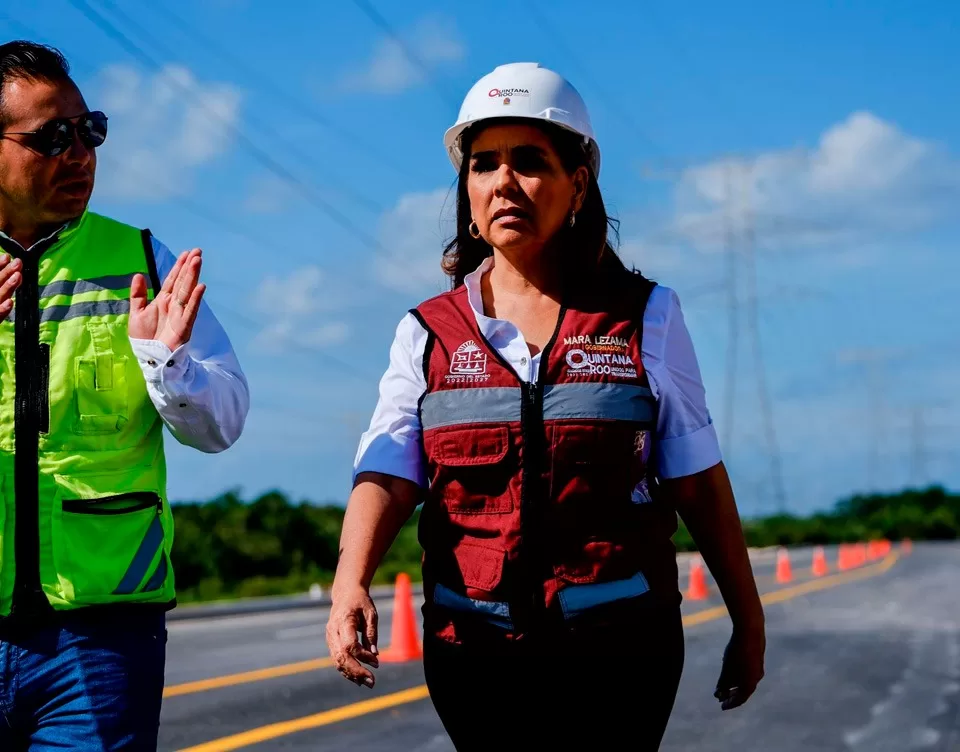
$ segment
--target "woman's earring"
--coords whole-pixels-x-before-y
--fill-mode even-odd
[[[569,221],[569,226],[572,227],[575,225],[576,217],[576,213],[572,209]]]
[[[475,221],[471,221],[468,227],[468,230],[471,236],[475,239],[479,239],[481,236],[479,228]]]

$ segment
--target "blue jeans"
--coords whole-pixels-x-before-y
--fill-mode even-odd
[[[113,752],[117,750],[156,750],[163,686],[166,645],[165,616],[154,612],[96,621],[85,618],[62,618],[58,625],[44,627],[0,643],[0,750],[7,752],[63,750],[82,752]]]

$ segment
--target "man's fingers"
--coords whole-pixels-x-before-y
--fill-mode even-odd
[[[181,304],[185,307],[198,283],[202,263],[202,259],[197,255],[191,255],[184,264],[177,282],[174,289],[175,303]]]
[[[201,283],[195,287],[184,307],[185,327],[185,334],[189,334],[195,322],[206,286]]]
[[[4,299],[10,296],[22,281],[22,263],[18,258],[10,261],[8,256],[8,262],[0,268],[0,298]]]
[[[8,277],[0,286],[0,301],[6,301],[11,299],[13,294],[20,284],[22,280],[22,276],[19,272],[15,272]]]
[[[172,294],[175,285],[186,261],[191,252],[184,250],[178,257],[174,266],[164,281],[161,288],[161,292]]]
[[[135,314],[140,312],[148,305],[147,294],[147,284],[144,275],[140,274],[135,274],[132,280],[130,291],[130,313]]]

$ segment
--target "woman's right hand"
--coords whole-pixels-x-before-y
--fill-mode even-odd
[[[360,686],[373,687],[375,682],[374,674],[362,665],[363,663],[378,669],[377,644],[378,614],[368,590],[359,585],[346,591],[334,591],[333,602],[326,629],[326,638],[330,654],[338,670],[344,677]]]
[[[18,259],[13,259],[7,254],[1,254],[0,259],[0,322],[6,320],[13,309],[13,294],[22,281],[22,262]]]

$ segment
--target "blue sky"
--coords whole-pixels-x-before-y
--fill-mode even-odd
[[[227,328],[250,380],[253,405],[244,436],[224,455],[206,456],[169,442],[171,497],[199,500],[233,488],[248,498],[271,488],[317,502],[346,500],[357,441],[373,409],[394,328],[406,310],[444,286],[438,263],[452,215],[453,173],[440,141],[472,81],[504,61],[539,61],[568,77],[587,99],[603,153],[602,187],[609,211],[621,221],[622,255],[679,293],[743,515],[763,514],[776,507],[770,444],[762,416],[749,315],[749,228],[754,231],[759,339],[787,503],[797,513],[822,508],[850,492],[936,481],[960,487],[960,427],[957,284],[960,182],[959,7],[954,3],[812,2],[521,2],[482,12],[479,5],[372,0],[375,8],[404,43],[399,46],[355,3],[221,1],[133,3],[86,0],[143,51],[135,55],[78,11],[81,0],[7,0],[0,15],[0,36],[41,38],[66,52],[89,104],[109,112],[112,132],[102,152],[92,209],[151,230],[174,250],[203,247],[208,301]],[[737,240],[738,341],[732,429],[725,407],[729,323],[727,261],[722,242],[728,227]],[[411,50],[430,75],[410,63],[403,50]]]

